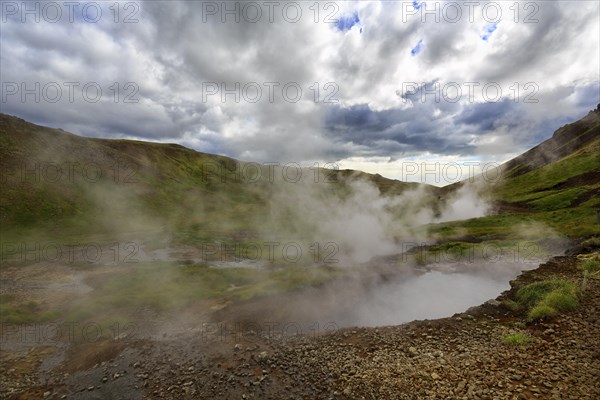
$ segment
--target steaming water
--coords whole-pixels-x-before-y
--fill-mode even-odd
[[[502,281],[488,277],[474,276],[461,273],[446,273],[433,271],[401,283],[394,283],[381,285],[371,293],[372,297],[360,305],[350,319],[354,320],[356,325],[365,326],[390,325],[398,324],[414,320],[431,319],[446,317],[466,310],[470,307],[481,304],[490,299],[497,297],[501,292],[510,288],[508,281]]]
[[[375,326],[394,325],[412,321],[448,317],[465,311],[471,307],[480,305],[491,299],[494,299],[504,291],[510,289],[510,280],[514,279],[523,271],[536,268],[541,260],[531,260],[527,262],[500,262],[453,264],[437,264],[435,269],[419,275],[413,275],[407,278],[401,277],[370,286],[368,290],[340,322],[343,326]]]
[[[215,317],[218,322],[246,321],[260,325],[264,323],[300,326],[304,332],[311,332],[315,326],[335,326],[340,327],[397,325],[415,320],[433,319],[447,317],[466,311],[471,307],[480,305],[495,298],[510,287],[510,281],[518,276],[522,271],[537,267],[540,262],[506,262],[442,263],[430,265],[428,271],[418,270],[414,268],[375,270],[371,268],[358,268],[343,277],[318,287],[310,287],[280,294],[274,297],[261,298],[225,307]]]

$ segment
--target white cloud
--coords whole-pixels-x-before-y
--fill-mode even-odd
[[[576,7],[564,2],[537,2],[538,11],[518,2],[519,16],[515,16],[513,2],[501,2],[502,18],[486,42],[480,37],[491,22],[483,17],[483,4],[474,8],[473,21],[469,21],[468,9],[461,1],[462,19],[449,23],[443,12],[439,23],[429,14],[423,23],[420,13],[435,6],[436,2],[426,2],[415,15],[407,15],[407,2],[355,2],[321,3],[317,17],[313,3],[302,2],[302,16],[295,24],[282,18],[285,2],[274,10],[274,22],[269,22],[269,10],[264,2],[257,2],[263,14],[259,23],[235,22],[230,14],[225,24],[219,15],[206,15],[206,2],[139,2],[138,23],[114,23],[109,3],[102,3],[104,17],[97,23],[87,23],[80,17],[73,22],[20,22],[20,15],[3,16],[1,44],[2,82],[28,83],[98,82],[104,91],[100,102],[90,103],[78,96],[70,103],[66,95],[58,102],[22,100],[17,94],[2,102],[3,111],[86,135],[128,137],[184,143],[202,151],[212,151],[259,161],[339,160],[372,171],[392,171],[387,163],[367,161],[374,155],[397,158],[428,150],[437,156],[465,158],[475,154],[484,158],[506,158],[535,142],[569,119],[578,118],[597,103],[600,63],[599,3],[578,2]],[[368,105],[373,121],[353,137],[351,124],[335,124],[344,130],[330,131],[327,122],[333,106],[322,102],[327,94],[338,100],[338,109]],[[409,83],[439,83],[442,97],[458,85],[463,93],[457,103],[434,103],[432,94],[408,104],[397,95]],[[243,97],[237,103],[230,94],[222,103],[220,93],[203,100],[203,84],[210,82],[233,87],[254,82],[263,89],[263,95],[255,104]],[[502,89],[502,99],[510,99],[518,88],[520,100],[509,108],[503,101],[484,109],[476,106],[486,101],[483,85],[495,83]],[[332,17],[357,13],[361,22],[344,31],[322,21],[333,11]],[[282,89],[286,83],[297,83],[303,92],[299,102],[284,99]],[[136,83],[138,103],[124,103],[126,82]],[[277,82],[273,102],[268,97],[267,82]],[[472,101],[468,95],[467,82],[478,82]],[[422,39],[423,45],[421,53],[411,57],[411,49]],[[537,104],[523,104],[524,96],[533,93]],[[119,101],[115,103],[113,83],[119,83]],[[423,120],[418,134],[413,134],[417,117]],[[524,23],[526,16],[538,19],[536,23]],[[494,119],[491,124],[473,123],[488,118]],[[319,90],[320,102],[314,103],[315,89]],[[353,157],[368,157],[359,163],[351,161]],[[121,1],[121,21],[127,13]],[[448,3],[438,2],[441,11]]]

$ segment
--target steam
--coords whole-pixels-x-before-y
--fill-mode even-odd
[[[270,225],[278,236],[298,235],[310,241],[322,244],[331,243],[338,245],[342,262],[364,262],[375,256],[389,254],[395,251],[392,229],[392,216],[389,210],[393,200],[380,196],[377,188],[363,181],[353,181],[347,186],[348,194],[334,195],[328,192],[332,188],[319,186],[324,184],[304,182],[286,187],[280,186],[274,192],[271,203],[271,217]],[[283,225],[278,221],[286,221]]]
[[[434,222],[442,222],[462,220],[481,217],[489,214],[491,207],[488,202],[481,198],[477,189],[474,185],[465,184],[457,190],[446,204],[440,216],[436,217]]]
[[[440,318],[463,312],[473,305],[481,304],[490,299],[494,298],[501,292],[510,287],[508,281],[495,280],[490,278],[462,273],[455,273],[451,274],[433,271],[411,280],[383,284],[372,292],[372,297],[361,303],[352,318],[357,325],[366,326],[394,325],[415,320]]]
[[[466,262],[446,262],[430,265],[428,271],[418,276],[412,276],[407,279],[399,277],[370,288],[370,295],[355,308],[345,321],[350,325],[355,324],[365,326],[393,325],[416,320],[442,318],[466,311],[470,307],[482,304],[497,297],[501,292],[510,288],[510,281],[516,277],[523,271],[535,268],[543,258],[516,258],[510,253],[498,259],[476,259]]]
[[[402,251],[398,243],[410,240],[431,241],[420,227],[426,224],[486,216],[490,209],[490,205],[480,197],[474,186],[466,185],[460,188],[457,192],[440,202],[430,188],[424,185],[405,189],[402,193],[393,195],[383,195],[375,184],[363,177],[351,177],[343,181],[341,188],[333,187],[331,183],[315,182],[307,179],[294,183],[280,182],[273,187],[269,206],[270,212],[269,221],[264,232],[265,236],[302,238],[311,242],[323,244],[332,242],[339,246],[339,258],[342,264],[358,264],[366,262],[376,257],[388,256]]]

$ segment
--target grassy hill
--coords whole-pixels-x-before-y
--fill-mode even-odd
[[[198,152],[175,144],[162,144],[137,141],[84,138],[61,130],[35,125],[16,117],[0,114],[0,163],[3,190],[0,194],[0,220],[2,232],[5,236],[59,235],[105,234],[110,235],[128,232],[160,232],[199,238],[203,236],[218,237],[252,237],[260,234],[256,227],[269,217],[271,211],[269,205],[274,193],[301,182],[315,183],[324,201],[334,201],[349,194],[351,182],[366,181],[373,183],[382,194],[392,195],[427,185],[405,183],[353,170],[297,169],[242,162],[226,157]],[[295,183],[299,173],[303,179]]]
[[[450,237],[460,234],[478,236],[491,236],[502,237],[514,234],[514,227],[524,224],[542,224],[547,228],[546,235],[556,233],[575,238],[583,238],[600,233],[600,226],[596,218],[596,211],[600,209],[600,104],[599,107],[580,120],[559,128],[551,138],[519,156],[503,164],[498,168],[501,179],[487,182],[479,176],[478,184],[481,195],[492,201],[497,214],[474,220],[437,225],[431,229],[444,237]],[[465,183],[461,182],[441,189],[447,194],[457,190]]]

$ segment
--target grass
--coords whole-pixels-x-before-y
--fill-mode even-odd
[[[230,237],[239,232],[262,226],[270,213],[271,192],[276,185],[290,185],[282,180],[282,168],[261,167],[261,172],[257,174],[259,164],[247,163],[221,156],[201,153],[176,145],[120,140],[92,139],[70,135],[5,116],[0,116],[0,157],[3,174],[3,189],[0,193],[0,232],[10,234],[28,229],[46,231],[53,228],[57,231],[72,230],[84,235],[104,230],[111,232],[156,229],[177,233],[187,231],[181,238],[183,243],[194,241],[197,231],[213,231]],[[349,187],[347,181],[359,178],[370,181],[384,193],[398,193],[420,185],[406,183],[356,171],[327,171],[320,169],[319,182],[332,175],[334,183],[320,185],[328,195],[322,201],[336,202]],[[63,171],[59,179],[48,179],[44,173],[46,165],[60,166]],[[94,164],[94,172],[99,171],[100,179],[86,179],[83,166]],[[301,174],[311,180],[317,176],[314,170],[304,169]],[[73,169],[68,169],[67,165],[74,165]],[[191,225],[200,228],[190,230]]]
[[[243,301],[258,297],[269,296],[302,288],[322,285],[338,276],[341,270],[325,265],[318,267],[305,268],[300,265],[288,265],[283,267],[259,269],[243,268],[213,268],[206,265],[189,262],[145,262],[125,264],[107,274],[90,275],[86,282],[94,290],[78,300],[48,311],[36,303],[21,304],[13,296],[5,295],[0,296],[0,322],[5,323],[13,323],[17,324],[49,321],[59,317],[67,321],[76,321],[80,324],[97,323],[107,332],[110,325],[117,322],[122,325],[136,320],[139,310],[149,310],[166,315],[197,306],[206,307],[205,301],[217,303],[239,300]],[[77,264],[75,267],[81,270],[93,270],[95,265]]]
[[[475,255],[475,249],[480,246],[477,244],[462,242],[447,242],[427,247],[420,247],[416,249],[412,253],[416,264],[420,266],[424,266],[429,264],[441,262],[455,262],[471,260],[472,261]]]
[[[229,300],[247,300],[261,296],[268,296],[308,286],[316,286],[334,278],[338,272],[330,267],[307,268],[297,267],[288,267],[271,270],[267,269],[233,268],[213,268],[200,264],[157,262],[136,265],[123,272],[97,278],[88,282],[94,289],[91,294],[64,311],[65,319],[81,322],[92,321],[96,322],[120,320],[131,321],[139,309],[149,309],[156,312],[169,314],[195,305],[209,299],[217,303]]]
[[[582,194],[586,192],[586,190],[581,188],[573,188],[568,190],[558,191],[536,200],[529,202],[531,209],[538,211],[551,211],[566,208],[578,197]]]
[[[517,297],[519,303],[530,307],[537,304],[548,294],[556,290],[568,290],[572,289],[572,284],[563,280],[544,280],[546,281],[534,282],[518,290]]]
[[[577,152],[554,163],[539,168],[519,176],[512,178],[500,183],[494,190],[495,197],[504,200],[513,202],[520,201],[528,195],[550,189],[559,183],[567,181],[568,179],[594,170],[598,168],[600,157],[594,146],[598,142],[598,138],[582,151]],[[564,200],[562,197],[553,199],[557,201]]]
[[[4,127],[0,128],[0,149],[5,169],[9,171],[0,199],[0,221],[4,232],[20,231],[24,228],[61,231],[70,230],[85,234],[106,231],[165,229],[179,237],[181,243],[193,244],[201,232],[213,231],[220,235],[231,236],[263,225],[269,214],[270,172],[263,171],[256,183],[241,178],[246,164],[226,157],[195,152],[181,146],[120,140],[91,139],[63,134],[51,129],[8,118]],[[577,207],[570,208],[573,201],[591,191],[597,184],[557,189],[556,185],[595,169],[600,161],[596,147],[600,141],[596,140],[582,150],[551,164],[503,181],[490,188],[490,200],[528,203],[531,212],[498,215],[430,226],[423,228],[441,239],[451,239],[466,235],[478,236],[485,240],[511,237],[514,226],[524,221],[542,223],[567,236],[589,236],[600,233],[600,227],[595,222],[595,199],[590,199]],[[95,162],[103,173],[100,180],[92,182],[82,178],[82,168],[77,166],[74,180],[68,179],[66,172],[57,183],[44,179],[21,179],[19,169],[24,161],[35,163],[76,163],[80,166]],[[335,185],[321,185],[330,189],[323,202],[336,202],[349,189],[345,182],[352,177],[361,176],[371,181],[384,193],[399,193],[416,185],[391,180],[355,171],[343,170],[333,174]],[[312,178],[315,172],[304,170]],[[282,172],[276,169],[275,176],[280,176]],[[117,174],[115,165],[121,166]],[[432,199],[422,199],[427,203]]]
[[[476,243],[452,241],[426,247],[425,246],[419,247],[410,252],[414,259],[417,265],[423,266],[434,263],[457,262],[494,261],[502,257],[506,257],[511,260],[530,261],[541,260],[549,254],[546,249],[536,241],[528,240],[510,239],[512,240],[487,240]]]
[[[556,290],[549,293],[545,296],[540,304],[549,306],[561,312],[566,311],[570,311],[576,309],[578,305],[578,301],[575,289],[571,289],[568,291],[562,291]]]
[[[563,235],[575,238],[596,235],[600,234],[600,225],[596,223],[595,209],[591,206],[582,205],[578,207],[566,208],[550,211],[526,213],[508,213],[445,223],[427,225],[424,231],[442,240],[450,240],[464,236],[478,237],[484,240],[497,240],[511,238],[534,240],[546,238],[550,235],[557,236]]]
[[[594,274],[599,272],[600,270],[600,262],[598,261],[589,259],[589,260],[584,261],[583,263],[579,265],[579,268],[589,274]]]
[[[532,340],[531,336],[525,332],[513,332],[503,336],[502,341],[505,344],[513,346],[524,346],[529,344]]]
[[[40,305],[34,302],[30,302],[23,304],[15,304],[13,296],[3,294],[5,295],[0,295],[0,322],[10,324],[20,324],[49,321],[57,317],[58,313],[55,311],[45,311],[41,309]]]
[[[549,319],[553,317],[558,314],[557,310],[550,306],[541,304],[536,306],[532,308],[528,314],[528,319],[531,321],[535,321],[540,320]]]
[[[451,239],[464,236],[475,236],[487,239],[501,239],[528,231],[524,229],[515,231],[514,227],[523,223],[530,224],[540,224],[553,230],[559,234],[574,238],[587,237],[600,234],[600,226],[596,221],[595,210],[600,202],[592,192],[597,190],[600,182],[589,178],[584,184],[577,182],[577,177],[597,171],[600,164],[600,138],[596,138],[577,151],[562,159],[518,176],[506,179],[490,187],[487,193],[489,200],[516,203],[522,206],[523,212],[511,212],[479,218],[429,226],[429,231],[441,239]],[[539,239],[550,230],[546,229],[544,233],[538,233]]]
[[[544,280],[546,281],[535,282],[525,286],[517,291],[517,300],[520,305],[530,308],[528,315],[529,321],[534,321],[551,318],[561,312],[566,312],[575,309],[578,305],[578,290],[572,283],[562,280]]]
[[[593,247],[600,247],[600,237],[591,237],[582,242],[583,247],[584,246]]]
[[[503,300],[502,304],[511,311],[516,312],[522,309],[522,307],[518,302],[508,299],[507,300]]]

